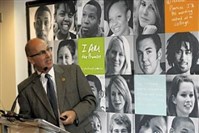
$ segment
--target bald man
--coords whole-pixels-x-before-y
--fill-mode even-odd
[[[75,65],[54,65],[52,58],[52,47],[49,47],[44,40],[37,38],[29,40],[25,47],[25,51],[29,62],[33,65],[36,71],[26,79],[18,85],[19,97],[20,113],[31,118],[40,118],[45,120],[55,125],[60,126],[64,126],[66,130],[72,133],[83,133],[92,132],[92,127],[88,120],[88,116],[95,110],[96,106],[96,99],[92,92],[87,80],[84,75],[79,66]],[[53,82],[54,90],[56,96],[55,103],[57,103],[57,109],[54,110],[54,108],[47,96],[47,84],[48,80],[45,76],[46,74],[50,74],[50,78]],[[57,116],[55,112],[58,112],[58,116]]]

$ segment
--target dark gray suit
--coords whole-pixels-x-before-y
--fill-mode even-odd
[[[95,110],[96,106],[96,100],[84,75],[78,65],[54,65],[55,79],[57,92],[59,109],[61,113],[68,110],[73,110],[76,112],[79,123],[77,127],[74,124],[65,126],[66,130],[72,133],[90,133],[92,129],[91,125],[87,119],[91,112]],[[56,120],[52,109],[49,102],[45,91],[43,87],[39,77],[37,73],[34,73],[18,85],[19,97],[20,113],[31,117],[32,118],[41,118],[46,120],[56,125]]]

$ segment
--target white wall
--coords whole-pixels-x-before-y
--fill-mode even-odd
[[[16,72],[16,90],[17,88],[17,84],[18,84],[26,78],[27,78],[28,74],[28,65],[24,49],[25,45],[27,41],[26,20],[26,9],[25,2],[28,0],[15,0],[14,3],[14,13],[15,19],[14,17],[15,23],[14,21],[15,33],[15,52],[16,68],[15,66]]]
[[[9,110],[13,102],[13,100],[16,96],[15,97],[16,93],[15,87],[17,85],[15,84],[16,78],[15,80],[16,75],[15,68],[15,48],[14,37],[15,39],[14,32],[15,32],[14,27],[14,4],[13,0],[9,0],[5,1],[6,0],[0,0],[0,11],[2,15],[2,21],[0,24],[0,109],[7,110]]]

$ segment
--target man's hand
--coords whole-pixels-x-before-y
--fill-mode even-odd
[[[68,125],[73,124],[76,118],[76,114],[75,111],[71,110],[63,112],[60,116],[60,118],[62,121],[64,125]]]

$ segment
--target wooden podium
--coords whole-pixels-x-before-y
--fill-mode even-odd
[[[24,120],[21,121],[17,120],[11,121],[4,117],[0,117],[0,123],[2,126],[2,133],[71,133],[65,130],[58,127],[42,119],[38,119]]]

